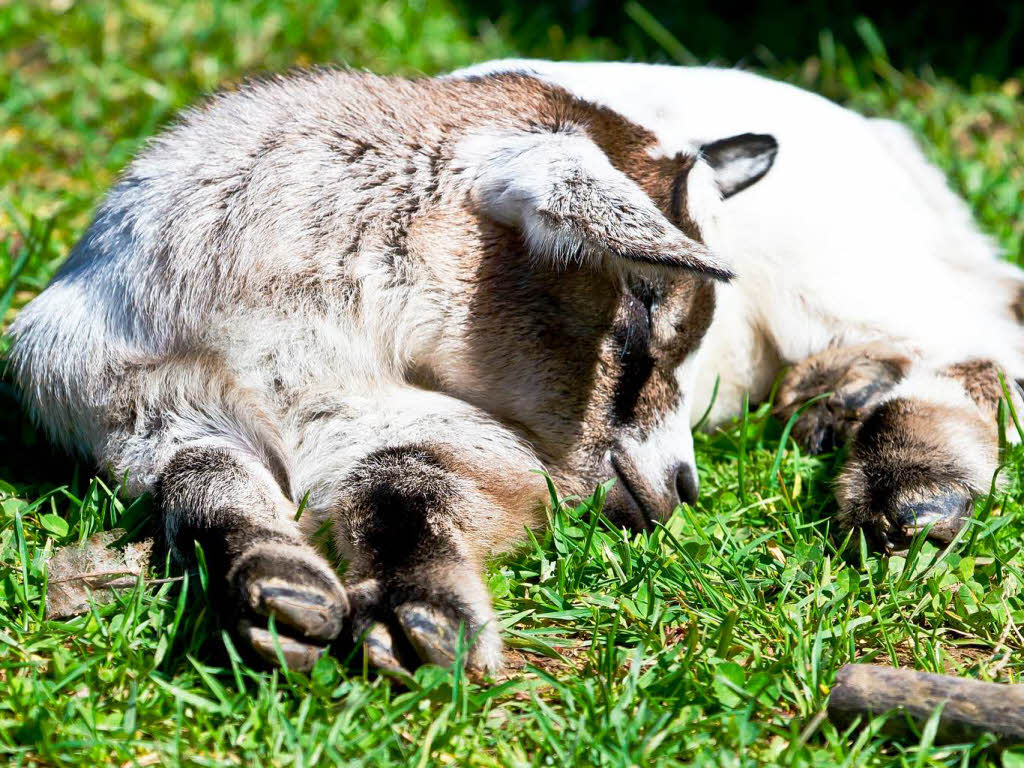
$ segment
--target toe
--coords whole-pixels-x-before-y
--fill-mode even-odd
[[[410,602],[398,606],[395,610],[396,617],[411,644],[423,661],[449,667],[454,662],[459,635],[459,626],[454,620],[438,609],[428,604],[419,602]]]
[[[399,659],[400,653],[396,647],[397,643],[391,629],[386,625],[380,622],[373,622],[362,636],[362,646],[368,663],[379,672],[404,682],[412,675]]]
[[[265,628],[255,626],[246,621],[241,621],[238,626],[238,634],[258,655],[267,661],[276,664],[283,658],[286,666],[293,671],[308,672],[316,662],[326,651],[325,647],[300,641],[280,634],[275,635]]]
[[[456,658],[461,635],[466,648],[465,666],[468,671],[475,674],[492,674],[500,671],[503,665],[501,639],[494,618],[478,618],[472,623],[467,621],[461,612],[451,613],[434,605],[423,602],[407,602],[395,608],[395,615],[410,644],[423,662],[451,668]]]
[[[807,440],[807,446],[808,452],[812,455],[819,455],[834,450],[835,446],[835,432],[832,424],[818,424],[813,431],[811,431]]]
[[[319,643],[326,643],[338,636],[349,611],[349,603],[345,592],[332,568],[310,549],[297,546],[269,546],[264,544],[255,546],[237,562],[227,577],[241,599],[242,613],[248,613],[250,621],[256,616],[272,616],[293,635],[299,635]]]
[[[836,417],[828,407],[826,403],[816,403],[800,416],[793,429],[793,436],[810,454],[817,455],[834,450],[836,446],[838,425]]]
[[[929,539],[947,545],[964,526],[972,511],[973,503],[970,495],[962,491],[952,491],[940,495],[904,503],[897,507],[894,517],[895,523],[905,537],[909,538],[926,531]]]
[[[398,658],[391,632],[383,623],[376,622],[369,627],[363,638],[363,647],[367,654],[369,662],[375,667],[382,669],[401,669],[402,665]]]
[[[483,585],[474,581],[475,574],[467,574],[467,578],[459,583],[459,592],[452,591],[449,583],[442,587],[430,582],[430,575],[415,578],[406,575],[389,583],[382,583],[376,578],[352,579],[344,585],[352,608],[349,619],[352,639],[363,646],[364,659],[383,673],[404,676],[423,663],[452,668],[457,658],[461,642],[465,644],[465,669],[471,673],[494,673],[502,668],[502,645],[499,628]]]
[[[307,638],[327,642],[339,635],[347,610],[347,602],[342,591],[328,591],[309,584],[297,584],[281,579],[272,577],[260,579],[249,585],[251,604],[259,614],[273,616],[281,623],[299,631]]]

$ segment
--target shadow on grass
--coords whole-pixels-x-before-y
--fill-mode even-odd
[[[978,74],[1001,80],[1018,73],[1024,65],[1024,4],[1007,0],[978,4],[893,3],[874,0],[812,0],[798,4],[773,0],[644,0],[623,3],[619,0],[577,0],[567,3],[525,4],[511,0],[453,0],[471,26],[492,21],[524,56],[572,58],[575,40],[602,38],[619,51],[619,57],[640,60],[672,60],[671,54],[657,42],[660,27],[683,45],[674,51],[679,63],[711,63],[758,65],[796,64],[804,62],[810,53],[822,50],[822,30],[829,30],[836,45],[851,51],[864,51],[864,32],[858,29],[862,16],[870,19],[886,47],[892,65],[900,70],[918,70],[927,67],[967,85]]]
[[[60,486],[66,486],[77,495],[81,494],[93,473],[92,468],[54,446],[41,429],[34,425],[16,397],[14,384],[6,368],[6,361],[0,356],[0,479],[13,484],[23,498],[37,497]]]

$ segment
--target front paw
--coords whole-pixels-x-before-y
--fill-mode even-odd
[[[237,557],[227,575],[228,600],[234,614],[235,631],[245,645],[265,660],[277,663],[279,648],[287,667],[307,672],[341,631],[349,609],[348,599],[334,571],[324,559],[304,545],[265,542],[254,544]],[[277,641],[269,629],[269,617],[273,617],[278,634]]]
[[[478,675],[492,675],[502,669],[502,644],[497,620],[481,578],[470,569],[434,568],[402,577],[367,578],[350,582],[347,587],[352,606],[352,641],[361,643],[368,662],[379,670],[404,674],[423,663],[430,663],[450,668],[456,661],[461,647],[465,653],[464,662],[467,670]]]
[[[776,395],[774,413],[781,421],[786,421],[814,397],[825,396],[806,406],[793,428],[793,437],[813,454],[829,451],[848,442],[871,411],[905,374],[908,361],[887,350],[868,345],[854,350],[830,350],[795,366],[783,377]]]
[[[848,441],[854,432],[862,415],[858,412],[839,407],[833,396],[810,404],[794,424],[792,431],[793,438],[812,455],[816,455],[834,450]]]
[[[947,488],[938,491],[906,497],[896,508],[893,520],[899,534],[903,540],[908,540],[920,533],[927,532],[928,538],[942,544],[949,544],[964,526],[973,513],[973,496],[967,488]]]
[[[983,425],[974,423],[968,413],[908,400],[894,400],[883,404],[864,423],[855,437],[848,460],[838,479],[836,493],[841,528],[861,527],[874,542],[887,551],[905,550],[912,539],[922,533],[939,545],[948,545],[972,516],[975,498],[988,486],[996,465],[996,455],[981,438]]]

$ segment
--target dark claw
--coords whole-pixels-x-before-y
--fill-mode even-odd
[[[265,615],[272,615],[280,622],[303,633],[309,639],[328,642],[338,635],[348,608],[347,602],[342,594],[329,595],[312,586],[291,584],[274,578],[260,579],[250,586],[254,598],[253,605],[258,612]]]
[[[794,436],[805,448],[812,455],[817,455],[834,450],[836,446],[837,423],[835,415],[826,407],[817,403],[801,416],[794,428]]]
[[[238,633],[260,657],[276,665],[280,662],[277,650],[278,644],[287,667],[293,671],[308,672],[316,662],[326,651],[325,647],[301,642],[281,634],[277,634],[277,645],[270,630],[255,626],[244,620],[238,624]]]
[[[398,654],[395,648],[394,640],[388,627],[384,623],[374,622],[362,638],[363,646],[370,664],[377,669],[384,671],[398,672],[408,674],[398,658]]]
[[[950,543],[972,514],[973,504],[971,497],[963,492],[956,491],[940,496],[902,505],[896,510],[895,523],[907,539],[928,529],[928,538],[942,544]]]
[[[450,617],[438,610],[424,603],[406,603],[395,608],[395,614],[407,637],[419,656],[426,662],[448,667],[454,662],[458,637],[458,628]]]
[[[239,637],[256,654],[272,664],[279,664],[282,655],[287,668],[307,672],[325,652],[328,645],[340,633],[349,610],[349,602],[340,583],[328,564],[309,557],[307,552],[271,551],[259,548],[240,558],[228,576],[229,593],[234,599],[229,609]],[[272,617],[278,629],[277,645],[264,617]]]
[[[835,434],[831,425],[818,428],[813,434],[809,442],[809,452],[813,455],[818,455],[833,450],[835,446]]]
[[[421,582],[400,584],[391,590],[373,578],[351,581],[344,586],[352,609],[347,635],[362,648],[365,661],[385,675],[408,683],[411,671],[425,663],[451,668],[456,660],[461,628],[465,623],[467,647],[466,671],[472,674],[490,674],[501,668],[501,642],[493,616],[474,612],[466,598],[457,592],[445,593],[437,587],[430,589],[429,576]]]

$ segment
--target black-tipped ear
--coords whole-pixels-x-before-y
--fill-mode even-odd
[[[677,228],[634,180],[612,165],[602,150],[587,136],[534,133],[486,134],[466,139],[459,149],[462,162],[476,171],[469,194],[483,212],[501,223],[518,228],[532,256],[561,267],[572,263],[602,265],[617,261],[688,270],[719,280],[730,280],[734,275],[728,264],[706,247]]]
[[[716,180],[724,198],[730,197],[759,181],[772,167],[778,151],[778,143],[774,137],[770,135],[747,133],[719,140],[702,146],[701,150],[705,159],[716,172]]]

